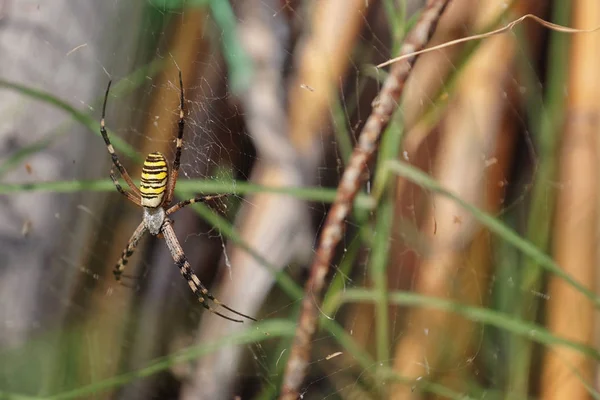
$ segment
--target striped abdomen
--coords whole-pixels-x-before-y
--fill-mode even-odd
[[[168,169],[165,158],[160,152],[155,152],[149,154],[145,159],[142,170],[140,190],[142,196],[141,201],[141,205],[145,207],[154,208],[161,206],[167,185]]]

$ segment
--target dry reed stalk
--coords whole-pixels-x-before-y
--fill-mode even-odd
[[[510,163],[517,127],[511,104],[519,103],[520,97],[512,78],[515,74],[518,43],[514,35],[501,35],[486,39],[461,73],[456,89],[451,96],[446,116],[440,128],[440,143],[436,156],[434,174],[441,185],[471,204],[492,213],[498,212],[503,202],[504,184]],[[427,296],[445,298],[481,307],[488,292],[490,263],[488,236],[474,217],[451,200],[441,195],[434,195],[422,230],[429,236],[427,251],[418,270],[414,291]],[[462,365],[468,366],[476,354],[480,343],[477,326],[454,313],[420,307],[410,310],[402,337],[395,350],[394,368],[398,375],[415,382],[428,377],[430,371],[436,371],[436,377],[452,384],[457,391],[462,391],[460,378],[452,375]],[[504,1],[492,1],[478,4],[475,30],[485,28],[505,12]],[[391,392],[390,399],[421,398],[412,385],[397,384]],[[539,2],[530,2],[519,7],[514,12],[531,12],[539,7]]]
[[[344,79],[356,42],[365,23],[368,3],[363,0],[333,0],[315,3],[311,16],[305,23],[305,35],[300,39],[295,56],[296,72],[290,84],[289,99],[285,99],[284,87],[286,82],[284,76],[288,38],[282,32],[289,28],[282,12],[273,17],[273,10],[279,7],[278,0],[246,0],[237,4],[236,13],[241,22],[238,26],[239,40],[253,62],[254,73],[249,86],[240,97],[247,127],[257,152],[257,161],[253,167],[250,181],[264,186],[300,187],[313,184],[316,170],[322,158],[320,152],[324,139],[332,98],[336,95],[339,82]],[[246,197],[236,219],[236,226],[242,241],[269,262],[273,269],[269,269],[242,247],[230,246],[228,253],[231,269],[221,282],[217,297],[235,308],[241,308],[251,315],[257,315],[274,282],[274,271],[280,271],[289,264],[299,260],[303,263],[308,263],[312,254],[311,247],[314,235],[307,203],[294,197],[265,193],[257,193]],[[230,397],[239,374],[240,359],[243,349],[239,346],[228,346],[200,360],[182,395],[182,399],[209,399]],[[220,337],[245,328],[205,313],[196,342],[201,343],[216,337]]]
[[[600,33],[573,35],[570,61],[566,123],[563,130],[559,164],[558,186],[562,189],[558,193],[553,238],[553,256],[564,271],[591,290],[596,286],[596,271],[598,264],[598,185],[599,151],[598,134],[600,127],[600,80],[597,73],[597,68],[600,61],[599,53],[592,50],[600,47]],[[546,317],[548,328],[554,335],[594,346],[594,326],[596,313],[593,305],[587,297],[557,277],[553,276],[549,278]],[[570,398],[577,399],[591,398],[590,391],[586,386],[595,387],[594,372],[594,362],[581,353],[563,348],[551,348],[544,360],[540,386],[541,394],[540,398],[545,400]],[[573,1],[573,26],[577,28],[593,28],[600,25],[600,3],[593,0]]]
[[[96,350],[104,355],[107,360],[127,359],[133,362],[144,362],[160,353],[156,352],[160,345],[156,342],[137,343],[135,347],[123,344],[123,327],[127,320],[126,314],[114,310],[127,310],[131,309],[130,302],[134,300],[135,291],[115,283],[112,270],[131,234],[141,220],[139,213],[125,215],[115,220],[111,230],[114,235],[110,236],[111,244],[102,252],[109,265],[104,266],[99,282],[89,299],[85,309],[94,310],[87,314],[87,319],[79,331],[83,337],[90,335],[98,338]],[[155,83],[159,89],[155,92],[147,114],[153,117],[144,122],[143,132],[157,140],[144,140],[140,143],[139,152],[144,155],[154,151],[169,152],[159,146],[157,142],[172,149],[177,116],[178,98],[178,91],[167,83],[176,81],[178,74],[177,66],[170,62]],[[184,20],[177,28],[172,41],[171,51],[184,71],[184,83],[193,81],[193,68],[187,66],[192,64],[188,55],[197,53],[200,39],[189,40],[192,38],[202,38],[201,32],[206,27],[192,21],[203,21],[204,11],[195,11],[186,14]],[[101,376],[112,376],[117,373],[119,362],[105,362],[98,370]],[[117,131],[121,128],[113,123],[117,116],[109,113],[107,123],[110,128]],[[141,165],[132,165],[128,168],[132,176],[139,176],[141,172]],[[97,255],[95,250],[87,256],[93,259],[81,262],[84,265],[94,264],[93,257]],[[160,115],[161,129],[156,129],[154,116]],[[129,263],[128,272],[135,276],[135,264]],[[144,337],[161,337],[146,330]],[[158,330],[165,325],[163,319],[162,324],[153,324],[153,329]],[[83,352],[79,355],[84,358],[90,355]],[[119,99],[111,99],[111,103],[118,103]],[[115,199],[120,202],[125,201],[120,197]],[[72,312],[79,313],[79,309],[75,308]],[[111,158],[106,154],[107,162]],[[107,297],[107,291],[113,292]],[[77,304],[82,300],[75,300]]]
[[[294,341],[284,375],[281,399],[297,399],[299,395],[299,388],[305,376],[310,357],[311,341],[317,327],[318,305],[321,301],[326,276],[336,247],[342,236],[343,224],[351,209],[353,201],[364,178],[364,172],[371,157],[375,153],[380,136],[388,124],[396,108],[407,78],[417,58],[416,56],[393,65],[379,95],[373,103],[373,110],[360,134],[359,141],[342,176],[337,192],[336,199],[329,212],[318,244],[316,254],[305,289],[305,296],[302,302],[301,311]],[[408,54],[423,48],[431,37],[442,13],[448,4],[449,0],[429,0],[418,21],[406,38],[400,50],[400,54]]]

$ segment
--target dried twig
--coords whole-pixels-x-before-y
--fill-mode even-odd
[[[592,33],[600,30],[600,25],[592,29],[576,29],[556,24],[546,21],[539,17],[533,14],[526,14],[513,21],[501,28],[485,33],[473,35],[450,41],[434,46],[407,54],[404,54],[377,65],[378,69],[403,60],[409,57],[421,54],[439,50],[463,43],[479,40],[510,31],[517,25],[527,19],[531,19],[539,24],[557,32],[568,33]]]
[[[297,399],[299,388],[304,378],[309,361],[312,336],[316,330],[318,313],[317,304],[321,299],[325,280],[334,251],[342,236],[343,222],[350,212],[353,201],[359,189],[366,166],[376,149],[381,134],[388,124],[396,107],[408,76],[417,58],[415,54],[401,62],[393,65],[377,99],[373,103],[373,110],[366,123],[339,184],[335,201],[328,214],[318,245],[315,258],[312,265],[310,276],[305,286],[305,296],[302,302],[301,312],[293,346],[287,364],[283,381],[282,400]],[[429,0],[418,22],[407,36],[400,50],[400,55],[413,53],[423,48],[431,38],[440,17],[450,0]]]

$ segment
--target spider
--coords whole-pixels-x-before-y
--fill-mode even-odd
[[[163,237],[175,263],[196,297],[205,309],[225,319],[240,323],[244,321],[229,317],[215,310],[208,303],[209,299],[215,304],[239,316],[255,321],[255,319],[239,312],[218,301],[206,288],[192,270],[188,260],[174,232],[170,215],[187,206],[199,202],[203,202],[222,196],[202,196],[179,202],[169,207],[173,199],[179,171],[183,140],[185,111],[184,106],[184,94],[181,70],[179,74],[180,94],[180,107],[175,158],[170,172],[165,157],[159,152],[150,153],[145,159],[142,170],[140,188],[136,186],[127,171],[121,163],[110,141],[105,126],[106,107],[111,84],[109,80],[105,95],[100,126],[100,132],[104,140],[113,163],[131,190],[127,191],[120,185],[112,167],[110,176],[118,192],[124,196],[133,203],[143,209],[143,220],[135,230],[122,253],[120,258],[113,271],[116,280],[120,283],[123,272],[139,241],[146,232],[159,237]]]

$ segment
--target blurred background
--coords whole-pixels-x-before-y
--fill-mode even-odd
[[[277,399],[297,322],[303,289],[325,216],[335,197],[335,189],[389,69],[376,67],[394,56],[427,4],[421,0],[229,0],[65,1],[1,0],[0,5],[0,399]],[[600,399],[596,366],[600,356],[597,333],[598,197],[600,110],[600,33],[560,33],[529,20],[506,32],[424,54],[412,70],[399,107],[365,176],[328,276],[324,301],[318,305],[323,325],[313,338],[307,375],[299,388],[303,399]],[[127,265],[125,284],[116,283],[111,272],[143,213],[117,193],[109,177],[111,160],[98,129],[107,81],[112,80],[106,122],[114,147],[136,182],[146,154],[158,150],[173,160],[179,110],[178,70],[182,70],[186,112],[182,165],[176,191],[177,201],[204,194],[228,193],[226,197],[188,207],[173,215],[175,231],[196,274],[222,302],[260,322],[237,324],[205,311],[181,277],[162,238],[146,236]],[[600,3],[596,0],[450,0],[429,45],[495,30],[528,13],[560,25],[589,30],[600,26]]]

